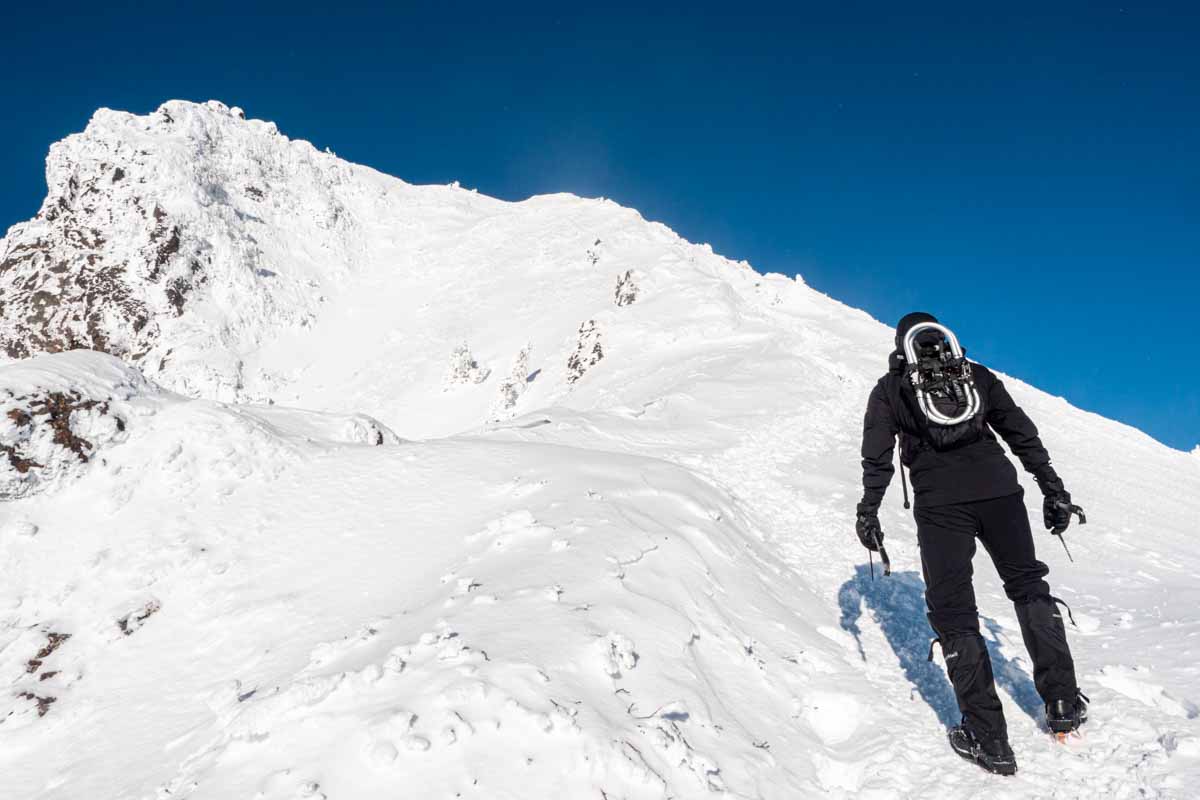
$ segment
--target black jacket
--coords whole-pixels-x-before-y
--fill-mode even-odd
[[[862,513],[876,513],[894,472],[893,455],[897,435],[900,442],[902,464],[909,468],[917,507],[927,507],[954,504],[1007,496],[1020,491],[1016,471],[996,438],[997,432],[1043,488],[1060,484],[1032,421],[1014,402],[1000,380],[987,367],[971,362],[972,373],[985,410],[975,419],[948,428],[930,423],[918,408],[915,393],[904,371],[902,357],[893,352],[889,372],[879,380],[871,393],[865,417],[862,450],[864,496],[858,510]]]

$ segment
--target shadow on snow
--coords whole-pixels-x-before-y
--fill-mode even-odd
[[[928,660],[930,642],[934,635],[927,621],[924,599],[924,584],[918,573],[911,571],[894,573],[886,579],[878,574],[873,582],[867,565],[857,566],[855,576],[841,586],[838,597],[841,610],[841,627],[854,636],[862,659],[867,660],[859,626],[864,606],[869,610],[898,659],[907,679],[946,727],[958,724],[960,715],[952,687],[941,665]],[[1029,675],[1019,664],[1000,653],[1002,629],[995,620],[981,615],[981,628],[991,659],[996,682],[1027,715],[1041,723],[1042,702]]]

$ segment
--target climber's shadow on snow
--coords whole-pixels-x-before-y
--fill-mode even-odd
[[[858,623],[865,605],[870,611],[899,660],[906,677],[924,701],[934,709],[942,723],[948,727],[959,724],[960,715],[952,688],[942,666],[928,660],[929,647],[933,634],[927,622],[923,580],[917,572],[896,572],[885,578],[878,571],[873,582],[868,565],[857,566],[855,576],[840,587],[841,627],[855,637],[861,658],[867,660]],[[1011,697],[1023,711],[1036,720],[1041,719],[1041,702],[1031,678],[1022,668],[999,652],[1000,625],[993,620],[981,615],[981,628],[991,657],[997,685]]]

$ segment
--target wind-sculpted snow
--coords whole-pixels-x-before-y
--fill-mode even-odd
[[[60,487],[79,478],[97,462],[104,463],[110,449],[129,438],[131,428],[143,427],[154,416],[182,403],[194,414],[205,408],[211,414],[243,421],[244,427],[269,430],[272,436],[282,441],[294,438],[316,441],[378,445],[399,443],[399,438],[388,428],[365,414],[342,415],[266,406],[227,406],[211,403],[188,404],[147,381],[138,371],[112,357],[91,351],[74,351],[0,366],[0,411],[4,423],[0,430],[0,499],[9,500]]]
[[[372,447],[311,443],[248,424],[239,410],[177,400],[108,454],[108,465],[58,493],[53,504],[23,508],[37,535],[10,540],[4,579],[24,601],[8,616],[4,668],[18,691],[0,731],[11,742],[113,740],[129,753],[161,752],[133,776],[120,757],[79,770],[73,748],[53,748],[36,764],[12,764],[5,780],[35,791],[34,775],[56,775],[73,793],[210,797],[290,796],[308,787],[313,796],[375,796],[407,785],[431,797],[471,791],[481,796],[583,796],[600,788],[614,797],[657,797],[668,791],[746,791],[761,770],[780,770],[770,748],[806,749],[815,741],[789,724],[814,665],[830,670],[838,649],[811,630],[816,598],[780,581],[787,567],[768,553],[724,494],[665,461],[597,453],[582,461],[573,448],[466,441]],[[136,707],[159,680],[174,700],[148,720],[140,713],[95,713],[86,709]],[[67,637],[31,674],[23,669],[48,631]],[[53,698],[43,716],[36,698]]]
[[[0,798],[418,798],[1191,797],[1200,779],[1200,670],[1195,659],[1200,461],[1011,379],[1008,388],[1032,415],[1088,525],[1068,530],[1074,564],[1051,537],[1037,539],[1055,592],[1073,607],[1070,641],[1092,710],[1084,739],[1060,747],[1047,736],[1013,610],[981,555],[975,585],[1021,771],[1004,782],[958,760],[944,738],[957,713],[941,663],[930,660],[913,520],[890,495],[881,513],[895,574],[873,579],[853,531],[862,407],[891,347],[888,328],[784,276],[758,274],[612,203],[559,195],[506,204],[458,187],[416,187],[346,163],[223,106],[171,103],[145,118],[105,111],[51,153],[47,205],[0,244],[1,331],[13,360],[0,368],[0,677]],[[1025,483],[1035,525],[1041,525],[1035,485]],[[25,355],[86,346],[110,352]]]

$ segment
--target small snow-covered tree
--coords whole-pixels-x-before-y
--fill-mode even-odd
[[[493,416],[497,418],[510,415],[518,400],[525,390],[529,382],[529,361],[532,346],[528,344],[519,351],[514,361],[511,371],[501,382],[499,390],[500,395]]]
[[[454,349],[450,356],[445,382],[449,386],[465,384],[478,384],[486,380],[490,373],[489,369],[478,364],[472,354],[468,345],[464,342]]]

